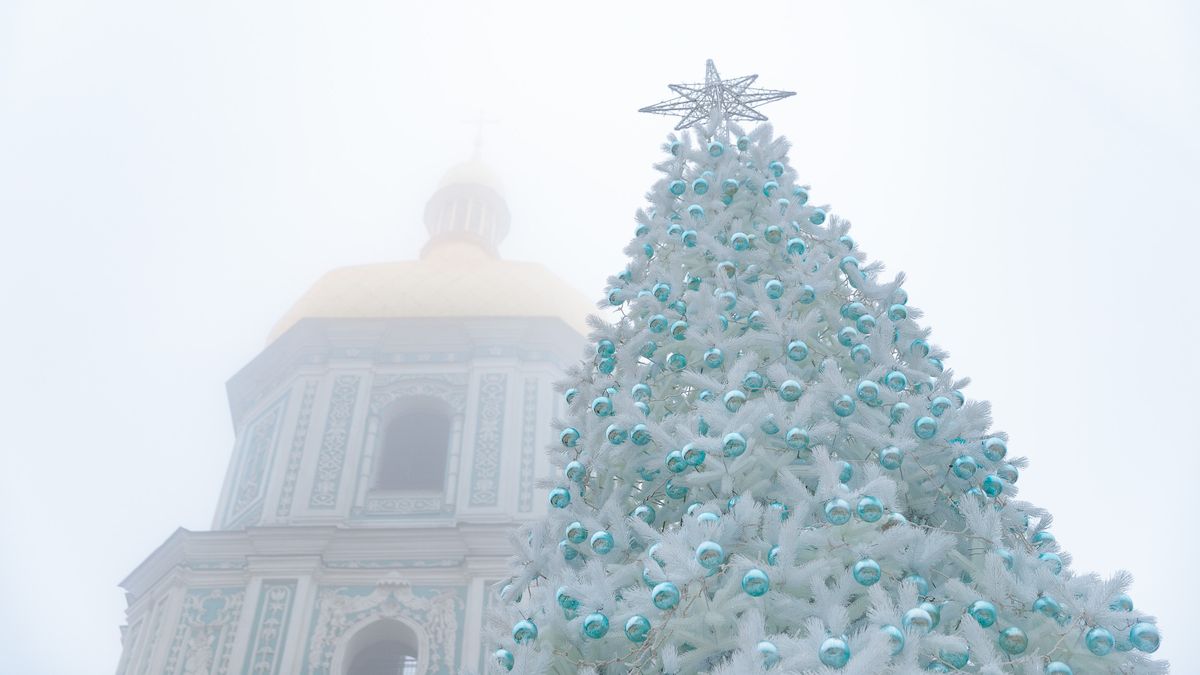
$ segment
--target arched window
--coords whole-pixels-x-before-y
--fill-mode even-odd
[[[441,491],[444,485],[447,456],[451,439],[452,422],[451,411],[445,402],[430,397],[414,397],[401,400],[392,410],[383,428],[374,477],[373,488],[382,490]]]
[[[419,655],[416,638],[411,629],[396,621],[382,620],[371,624],[353,636],[347,652],[345,675],[416,675]]]

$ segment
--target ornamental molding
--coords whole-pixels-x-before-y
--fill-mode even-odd
[[[457,415],[464,411],[466,402],[467,373],[425,373],[423,374],[387,374],[374,376],[370,401],[370,413],[378,418],[394,401],[410,397],[432,397],[446,402]]]
[[[185,595],[178,625],[168,651],[164,675],[225,675],[230,672],[229,663],[244,597],[244,588],[192,589]]]
[[[276,508],[276,517],[285,518],[290,514],[296,491],[299,473],[302,463],[311,423],[312,411],[320,379],[312,378],[304,380],[302,399],[290,446],[278,504]]]
[[[503,443],[503,427],[506,405],[507,375],[502,373],[485,373],[480,377],[477,404],[474,444],[474,460],[472,466],[469,503],[471,507],[497,505],[499,497],[499,481]]]
[[[245,428],[239,439],[236,464],[231,478],[232,484],[228,505],[223,523],[224,527],[230,529],[257,519],[262,510],[270,468],[274,459],[282,418],[286,408],[288,396],[286,392],[267,408]]]
[[[346,374],[334,378],[327,417],[308,506],[314,509],[335,509],[341,482],[341,478],[345,467],[347,450],[351,433],[357,397],[362,376]]]
[[[266,581],[262,585],[242,672],[246,675],[279,675],[290,619],[296,594],[297,582],[293,580],[285,581]]]

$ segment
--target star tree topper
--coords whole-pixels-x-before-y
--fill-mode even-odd
[[[751,120],[762,121],[768,118],[753,108],[770,102],[793,96],[795,92],[754,88],[750,86],[757,79],[757,74],[725,80],[721,79],[712,60],[706,61],[706,75],[704,84],[672,84],[668,87],[681,96],[642,108],[638,112],[668,115],[680,115],[684,118],[675,126],[675,130],[681,130],[709,116],[715,110],[719,116],[734,120]]]

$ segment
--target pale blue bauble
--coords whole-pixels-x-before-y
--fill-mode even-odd
[[[803,240],[797,237],[788,239],[786,246],[786,252],[791,255],[802,255],[806,252],[807,248]]]
[[[668,188],[670,193],[676,196],[681,196],[687,190],[687,184],[682,180],[676,180],[670,181]]]
[[[569,524],[565,530],[565,536],[568,541],[576,544],[581,543],[587,539],[588,535],[588,530],[581,522],[576,521]]]
[[[723,442],[723,450],[726,457],[735,458],[743,454],[747,448],[747,443],[745,437],[741,434],[737,432],[731,432],[724,437]]]
[[[686,368],[687,364],[687,358],[683,353],[677,352],[673,352],[667,356],[667,366],[674,371],[680,371]]]
[[[982,487],[982,491],[990,497],[994,498],[1000,495],[1003,491],[1004,487],[1004,483],[1000,477],[994,474],[989,474],[983,478]]]
[[[803,428],[793,427],[786,432],[785,440],[789,448],[796,449],[803,449],[808,447],[810,442],[810,437],[807,431]]]
[[[856,343],[861,336],[855,328],[847,326],[840,329],[837,333],[837,340],[843,347],[850,347]]]
[[[968,479],[972,477],[978,469],[978,465],[974,458],[968,455],[963,455],[955,459],[952,465],[952,470],[955,476],[962,479]]]
[[[1073,669],[1067,664],[1060,661],[1052,661],[1046,665],[1045,670],[1046,675],[1073,675]]]
[[[746,402],[746,394],[740,390],[734,390],[727,392],[723,397],[723,403],[725,408],[730,412],[735,412],[741,408]]]
[[[708,145],[708,154],[712,157],[719,157],[725,152],[725,146],[721,142],[713,140]]]
[[[681,240],[685,247],[691,248],[696,246],[698,242],[698,234],[696,230],[692,229],[682,231],[681,236]]]
[[[801,304],[810,304],[814,302],[816,298],[816,293],[814,288],[811,285],[805,284],[800,285],[800,291],[797,297],[797,302]]]
[[[533,622],[527,619],[523,619],[515,623],[512,630],[512,636],[514,641],[518,644],[524,644],[536,639],[538,635],[538,628]]]
[[[889,319],[895,322],[902,321],[908,317],[908,310],[906,306],[901,304],[894,304],[889,307],[887,312]]]
[[[556,508],[564,508],[569,505],[571,498],[570,492],[566,488],[558,487],[550,491],[549,496],[549,503]]]
[[[565,466],[564,473],[565,477],[572,482],[581,483],[586,474],[586,468],[580,461],[572,461]]]
[[[603,530],[594,533],[590,539],[590,546],[595,553],[599,555],[604,555],[612,551],[615,542],[612,534]]]
[[[609,619],[602,613],[597,612],[588,615],[584,619],[581,626],[583,635],[588,638],[595,639],[600,639],[609,631]]]
[[[606,438],[611,445],[618,445],[622,444],[627,440],[629,435],[627,430],[617,425],[613,424],[608,427],[605,432]]]
[[[773,279],[768,281],[764,285],[764,289],[768,298],[773,299],[778,299],[783,295],[784,287],[782,283],[778,280]]]
[[[851,360],[856,364],[863,365],[869,362],[872,357],[872,352],[869,346],[865,344],[857,344],[851,348],[850,353]]]
[[[560,607],[566,610],[573,610],[578,608],[580,603],[578,599],[570,595],[570,591],[568,587],[564,586],[560,586],[555,593],[556,601]]]
[[[777,564],[780,551],[780,547],[778,545],[774,545],[769,549],[767,557],[767,561],[769,565],[774,566]]]
[[[980,626],[986,628],[992,626],[995,622],[997,618],[997,612],[996,608],[992,603],[985,600],[977,600],[969,606],[968,613],[978,622]]]
[[[819,651],[819,657],[822,663],[833,668],[842,668],[847,664],[850,658],[850,649],[846,641],[839,637],[829,637],[821,645]]]
[[[897,655],[904,649],[905,641],[905,633],[896,626],[888,624],[881,627],[881,631],[887,636],[891,657]]]
[[[779,663],[780,659],[779,651],[775,645],[768,641],[760,641],[756,646],[756,650],[762,660],[762,669],[769,670]]]
[[[861,520],[868,522],[876,522],[882,517],[884,510],[883,503],[877,498],[869,495],[861,497],[857,505],[856,512]]]
[[[645,505],[640,505],[633,511],[633,515],[647,524],[653,524],[656,518],[656,511],[653,506]]]
[[[674,322],[670,325],[669,333],[673,339],[680,341],[685,340],[687,336],[686,332],[688,327],[688,321],[680,319]]]
[[[879,385],[875,382],[870,380],[864,380],[859,382],[856,388],[856,394],[859,399],[870,406],[876,406],[882,403],[880,396],[881,393]]]
[[[768,592],[770,584],[767,574],[759,569],[755,568],[746,572],[743,577],[741,582],[741,586],[744,592],[752,597],[759,597]]]
[[[664,491],[667,496],[672,499],[683,499],[688,495],[688,486],[675,484],[669,479],[664,486]]]
[[[1132,600],[1126,593],[1116,595],[1110,604],[1110,609],[1117,611],[1132,612],[1134,607]]]
[[[934,624],[931,616],[927,610],[917,607],[909,610],[905,613],[902,619],[902,624],[905,630],[912,630],[927,633],[932,630]]]
[[[691,186],[694,193],[700,195],[706,194],[709,188],[709,184],[707,180],[703,178],[699,178],[694,180]]]
[[[1087,632],[1085,642],[1090,652],[1098,656],[1104,656],[1108,654],[1112,651],[1115,642],[1112,633],[1106,629],[1101,627],[1093,627]]]
[[[832,408],[835,414],[840,417],[846,417],[854,413],[856,406],[855,401],[848,395],[841,395],[832,402]]]
[[[1052,597],[1044,595],[1036,599],[1033,605],[1033,610],[1049,618],[1057,618],[1062,611],[1061,605]]]
[[[789,379],[781,383],[778,390],[780,398],[787,402],[795,402],[802,396],[802,386],[798,381]]]
[[[897,423],[903,419],[910,409],[910,405],[904,402],[898,402],[893,404],[890,413],[890,418],[893,423]]]
[[[845,500],[841,498],[834,498],[827,501],[824,506],[824,512],[826,520],[833,525],[843,525],[849,522],[851,515],[851,508],[849,503]]]
[[[807,203],[809,196],[807,190],[803,187],[797,187],[793,189],[793,196],[799,206]]]
[[[1003,439],[994,437],[983,440],[983,452],[985,457],[991,461],[997,462],[1003,459],[1007,453],[1007,447],[1006,443]]]
[[[676,450],[669,453],[665,460],[665,465],[669,471],[676,474],[681,473],[687,469],[688,465],[681,450]]]
[[[642,446],[646,445],[652,440],[650,432],[648,428],[645,424],[635,424],[632,428],[629,435],[631,442],[635,445]]]
[[[870,586],[876,583],[880,580],[882,573],[881,568],[877,562],[870,558],[866,558],[855,563],[852,569],[852,574],[856,582],[864,586]]]
[[[894,470],[899,469],[903,461],[904,455],[902,450],[894,446],[889,446],[881,450],[879,454],[879,462],[882,467],[889,470]]]
[[[657,584],[651,591],[652,601],[656,608],[663,610],[667,610],[674,607],[678,604],[680,597],[680,593],[678,587],[673,583],[668,581]]]
[[[652,625],[646,617],[639,615],[633,615],[626,621],[624,631],[626,636],[631,642],[638,643],[643,643],[647,638]]]
[[[863,315],[856,320],[856,327],[859,332],[863,334],[869,334],[873,331],[877,324],[876,319],[870,315]]]
[[[742,385],[745,389],[751,392],[761,391],[765,385],[765,379],[761,374],[756,371],[749,371],[743,376]]]
[[[907,388],[908,382],[907,378],[902,372],[896,371],[891,371],[885,376],[884,381],[886,386],[893,391],[899,392],[904,390]]]
[[[1140,651],[1147,653],[1152,653],[1158,650],[1160,643],[1160,636],[1157,627],[1153,624],[1146,622],[1138,622],[1130,629],[1129,636],[1130,641],[1134,647]]]
[[[706,452],[693,444],[689,443],[682,450],[682,457],[689,466],[697,466],[703,463],[706,456]]]
[[[819,209],[815,209],[809,217],[809,222],[815,225],[820,225],[825,222],[826,218],[826,214],[823,210]]]
[[[777,189],[778,189],[779,185],[777,181],[772,180],[764,183],[762,190],[762,194],[767,197],[771,197]]]
[[[712,541],[705,541],[698,545],[695,551],[695,560],[703,567],[710,570],[720,566],[724,561],[724,551],[720,544]]]
[[[1028,638],[1025,632],[1017,626],[1012,626],[1002,630],[999,634],[998,639],[998,645],[1002,651],[1010,655],[1018,655],[1026,651],[1028,644]]]
[[[913,429],[917,437],[923,439],[930,439],[938,432],[938,421],[931,417],[923,416],[914,421]]]
[[[969,649],[965,646],[960,649],[959,648],[943,649],[939,649],[939,659],[949,666],[955,669],[962,669],[969,663]]]
[[[736,232],[730,236],[730,244],[735,251],[744,251],[750,248],[750,238],[745,232]]]
[[[784,165],[780,162],[776,160],[771,162],[768,166],[768,169],[775,178],[781,177],[784,171]]]
[[[595,414],[602,417],[613,415],[613,404],[610,398],[606,396],[601,396],[594,399],[593,400],[590,407]]]
[[[809,349],[806,343],[801,340],[792,340],[787,346],[787,355],[789,359],[799,362],[805,360],[809,354]]]
[[[934,417],[939,417],[945,413],[952,405],[949,398],[942,396],[938,396],[931,401],[929,410]]]
[[[921,575],[913,573],[906,576],[902,579],[902,582],[910,582],[916,587],[918,599],[928,596],[930,588],[927,580]]]
[[[564,447],[575,447],[580,439],[580,433],[575,427],[566,427],[560,434],[560,441]]]
[[[996,469],[996,474],[1007,483],[1016,483],[1019,477],[1019,473],[1016,467],[1009,463],[1005,463]]]
[[[840,483],[848,483],[851,479],[853,475],[853,467],[850,463],[843,460],[840,462],[839,467],[838,479]]]

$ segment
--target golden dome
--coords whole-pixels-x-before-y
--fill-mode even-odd
[[[584,336],[588,333],[585,317],[594,311],[594,305],[540,264],[502,260],[495,249],[508,230],[509,214],[496,174],[480,162],[475,159],[450,169],[427,205],[424,219],[431,236],[418,260],[343,267],[327,273],[291,308],[272,330],[268,342],[273,341],[303,318],[557,317]]]

